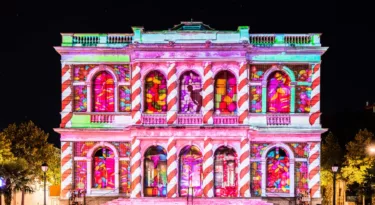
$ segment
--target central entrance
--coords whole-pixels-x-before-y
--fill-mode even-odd
[[[200,197],[202,196],[202,154],[197,146],[191,145],[193,146],[187,146],[182,149],[180,153],[180,166],[179,185],[180,189],[179,190],[179,194],[183,197],[189,195],[189,196]]]

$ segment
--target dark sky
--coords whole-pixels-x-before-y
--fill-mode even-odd
[[[375,39],[374,32],[370,23],[371,7],[363,5],[360,1],[353,2],[311,1],[255,1],[249,0],[205,1],[201,0],[181,1],[150,1],[146,0],[126,1],[91,1],[82,3],[78,0],[74,1],[31,1],[22,0],[0,3],[0,35],[1,39],[0,56],[1,63],[0,74],[0,129],[5,127],[10,123],[31,120],[51,134],[50,141],[59,145],[59,136],[51,129],[58,127],[60,122],[61,92],[60,57],[53,47],[61,44],[60,32],[70,32],[131,33],[131,26],[144,26],[145,30],[165,30],[182,21],[194,20],[203,22],[218,30],[236,30],[239,25],[250,25],[250,33],[322,33],[321,41],[323,45],[330,48],[323,57],[321,95],[322,122],[324,127],[332,129],[343,142],[351,137],[357,130],[371,125],[367,118],[363,118],[362,111],[366,101],[375,102],[375,68],[372,62],[375,58],[373,50]]]

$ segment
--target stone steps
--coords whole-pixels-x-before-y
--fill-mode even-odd
[[[193,198],[193,204],[190,200],[188,204],[186,198],[174,198],[170,199],[164,198],[143,198],[135,199],[123,198],[119,198],[105,203],[104,205],[273,205],[273,204],[257,198],[244,199],[242,198],[216,198],[212,199],[204,198]]]

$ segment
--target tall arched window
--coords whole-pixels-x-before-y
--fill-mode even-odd
[[[216,75],[215,80],[215,110],[216,114],[234,114],[237,110],[237,90],[236,79],[234,75],[230,72],[228,71],[221,71]]]
[[[183,73],[180,78],[180,113],[199,113],[201,112],[202,102],[202,96],[201,92],[202,90],[201,77],[192,71],[190,71]]]
[[[237,155],[234,149],[223,146],[218,148],[215,152],[215,170],[214,174],[215,180],[215,197],[237,197],[237,176],[236,172],[237,164]]]
[[[145,112],[148,113],[155,113],[166,112],[167,110],[167,106],[166,102],[167,98],[167,85],[165,77],[158,71],[152,71],[146,76],[145,81],[146,81],[145,86]]]
[[[286,152],[286,151],[281,148],[277,147],[276,147],[272,149],[267,153],[267,163],[266,165],[267,173],[266,192],[268,193],[289,193],[290,191],[290,182],[289,157]]]
[[[93,111],[96,112],[114,112],[114,81],[113,76],[109,73],[105,71],[101,71],[103,72],[100,72],[94,77],[93,82]]]
[[[115,187],[115,170],[114,172],[115,166],[114,154],[113,152],[110,148],[106,147],[101,147],[95,152],[93,162],[94,160],[93,167],[93,183],[92,187],[94,188],[105,189],[114,189]]]
[[[273,113],[286,113],[290,112],[290,100],[291,92],[290,81],[291,83],[289,76],[285,73],[281,71],[276,71],[269,76],[267,86],[267,111]]]
[[[144,196],[166,196],[167,188],[167,155],[166,151],[163,147],[159,146],[152,146],[146,150],[144,161]]]
[[[179,189],[180,196],[187,196],[187,194],[192,195],[195,197],[198,197],[202,195],[202,154],[199,149],[199,148],[193,145],[194,146],[187,146],[182,149],[180,153],[180,163],[179,185],[180,191]]]

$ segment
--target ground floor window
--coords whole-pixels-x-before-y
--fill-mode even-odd
[[[194,146],[187,146],[182,149],[180,153],[180,176],[179,174],[180,196],[194,195],[192,196],[196,197],[200,197],[202,194],[202,154],[198,147]]]
[[[95,188],[103,188],[114,189],[115,187],[115,179],[114,164],[115,164],[113,151],[109,148],[105,147],[101,147],[96,151],[94,155],[93,172],[93,182],[92,187]]]
[[[229,148],[224,146],[218,148],[215,152],[215,167],[214,171],[215,181],[215,197],[237,197],[237,176],[236,172],[237,164],[237,155],[233,148]]]
[[[289,193],[290,191],[289,161],[289,158],[285,151],[282,148],[276,147],[272,149],[267,153],[267,166],[266,170],[267,176],[267,180],[266,189],[267,193]]]
[[[153,146],[148,148],[145,154],[144,163],[144,196],[151,196],[155,197],[158,196],[162,197],[166,196],[167,188],[167,154],[164,148],[160,146]]]

